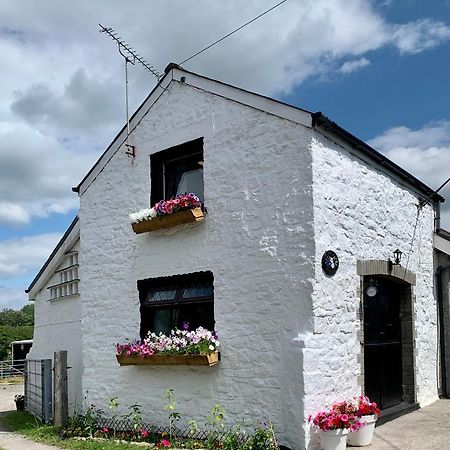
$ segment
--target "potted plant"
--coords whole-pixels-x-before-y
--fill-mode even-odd
[[[360,423],[354,407],[350,404],[346,402],[341,402],[335,404],[329,409],[318,412],[315,416],[309,416],[308,421],[320,429],[320,439],[324,450],[345,450],[347,442],[347,436],[350,431],[356,430],[360,427]]]
[[[362,425],[359,429],[350,433],[348,437],[348,444],[352,446],[366,446],[371,444],[373,437],[374,430],[376,422],[380,413],[380,410],[375,402],[371,402],[369,398],[365,396],[360,396],[354,398],[354,404],[357,409],[357,414]]]
[[[218,353],[219,342],[217,334],[199,326],[196,330],[190,331],[186,329],[182,330],[176,329],[171,331],[169,335],[151,333],[142,341],[134,341],[116,345],[116,358],[121,366],[132,365],[206,365],[211,366],[219,363],[219,351]]]
[[[20,394],[16,395],[15,394],[14,400],[16,404],[16,410],[19,411],[23,411],[25,406],[25,396]]]
[[[129,214],[130,221],[133,229],[136,234],[157,230],[162,228],[166,228],[180,224],[200,221],[204,219],[204,215],[202,209],[202,205],[198,197],[192,193],[180,194],[168,200],[162,200],[156,203],[154,207],[149,209],[144,209],[134,213]]]

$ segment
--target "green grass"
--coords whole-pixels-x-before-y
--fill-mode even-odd
[[[23,384],[24,382],[24,377],[22,376],[11,376],[13,377],[8,377],[0,379],[0,384]]]
[[[137,450],[141,447],[131,444],[122,444],[111,442],[82,441],[74,439],[61,439],[58,430],[52,426],[39,424],[32,415],[22,411],[14,411],[0,418],[2,425],[11,431],[14,431],[34,441],[56,446],[61,448],[81,450]]]

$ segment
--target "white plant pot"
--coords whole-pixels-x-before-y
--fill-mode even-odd
[[[320,437],[323,449],[324,450],[345,450],[347,442],[347,436],[350,430],[346,429],[339,429],[335,430],[331,430],[327,431],[320,430]]]
[[[359,419],[363,424],[359,430],[352,432],[348,435],[348,444],[351,446],[361,447],[362,446],[367,446],[371,444],[373,437],[375,425],[378,417],[375,415],[366,415],[368,416],[363,416]]]

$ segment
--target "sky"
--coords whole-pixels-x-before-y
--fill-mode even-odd
[[[132,2],[113,0],[38,0],[0,0],[0,49],[2,69],[0,73],[0,308],[21,308],[27,301],[25,290],[77,213],[78,197],[70,188],[77,185],[124,124],[125,119],[123,62],[113,41],[99,30],[98,23],[112,28],[161,73],[169,62],[180,62],[275,4],[277,0],[182,0],[136,0]],[[421,0],[290,0],[223,42],[184,65],[186,69],[314,111],[320,111],[435,189],[450,177],[450,0],[430,0],[425,3]],[[130,67],[130,110],[135,110],[155,84],[155,77],[138,66]],[[443,204],[443,226],[450,230],[450,201]],[[440,193],[450,197],[450,185]]]

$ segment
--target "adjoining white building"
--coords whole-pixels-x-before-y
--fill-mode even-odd
[[[78,257],[80,246],[80,225],[77,216],[73,221],[64,235],[27,289],[29,299],[35,301],[35,320],[33,340],[33,345],[26,359],[52,359],[55,351],[68,350],[69,382],[69,403],[72,413],[77,405],[79,406],[83,400],[81,384],[82,368],[81,347],[81,319],[79,271]]]
[[[440,228],[438,223],[437,229],[434,237],[435,259],[436,295],[438,315],[439,356],[440,369],[439,374],[439,393],[441,397],[450,398],[450,232]]]
[[[79,216],[29,290],[30,298],[36,299],[36,329],[31,357],[41,357],[56,349],[69,351],[72,400],[87,394],[89,402],[104,406],[109,398],[118,397],[122,404],[141,404],[148,420],[163,422],[163,391],[174,388],[180,413],[186,418],[202,418],[218,402],[225,408],[230,422],[273,420],[282,445],[295,450],[315,448],[303,421],[311,413],[332,402],[365,393],[380,403],[385,416],[427,405],[438,398],[437,310],[434,291],[433,238],[436,204],[444,199],[410,174],[319,113],[313,113],[197,75],[171,63],[165,75],[131,119],[129,144],[134,146],[135,157],[128,156],[125,126],[75,190],[81,198]],[[115,344],[144,335],[149,330],[169,330],[185,321],[217,330],[221,341],[221,361],[213,367],[176,366],[120,367],[115,359]],[[203,221],[137,235],[132,230],[127,215],[184,191],[197,193],[207,212]],[[66,259],[77,252],[79,259],[79,277],[60,276],[76,264]],[[400,262],[393,259],[396,248],[404,254]],[[194,301],[189,301],[188,290],[198,293]]]

